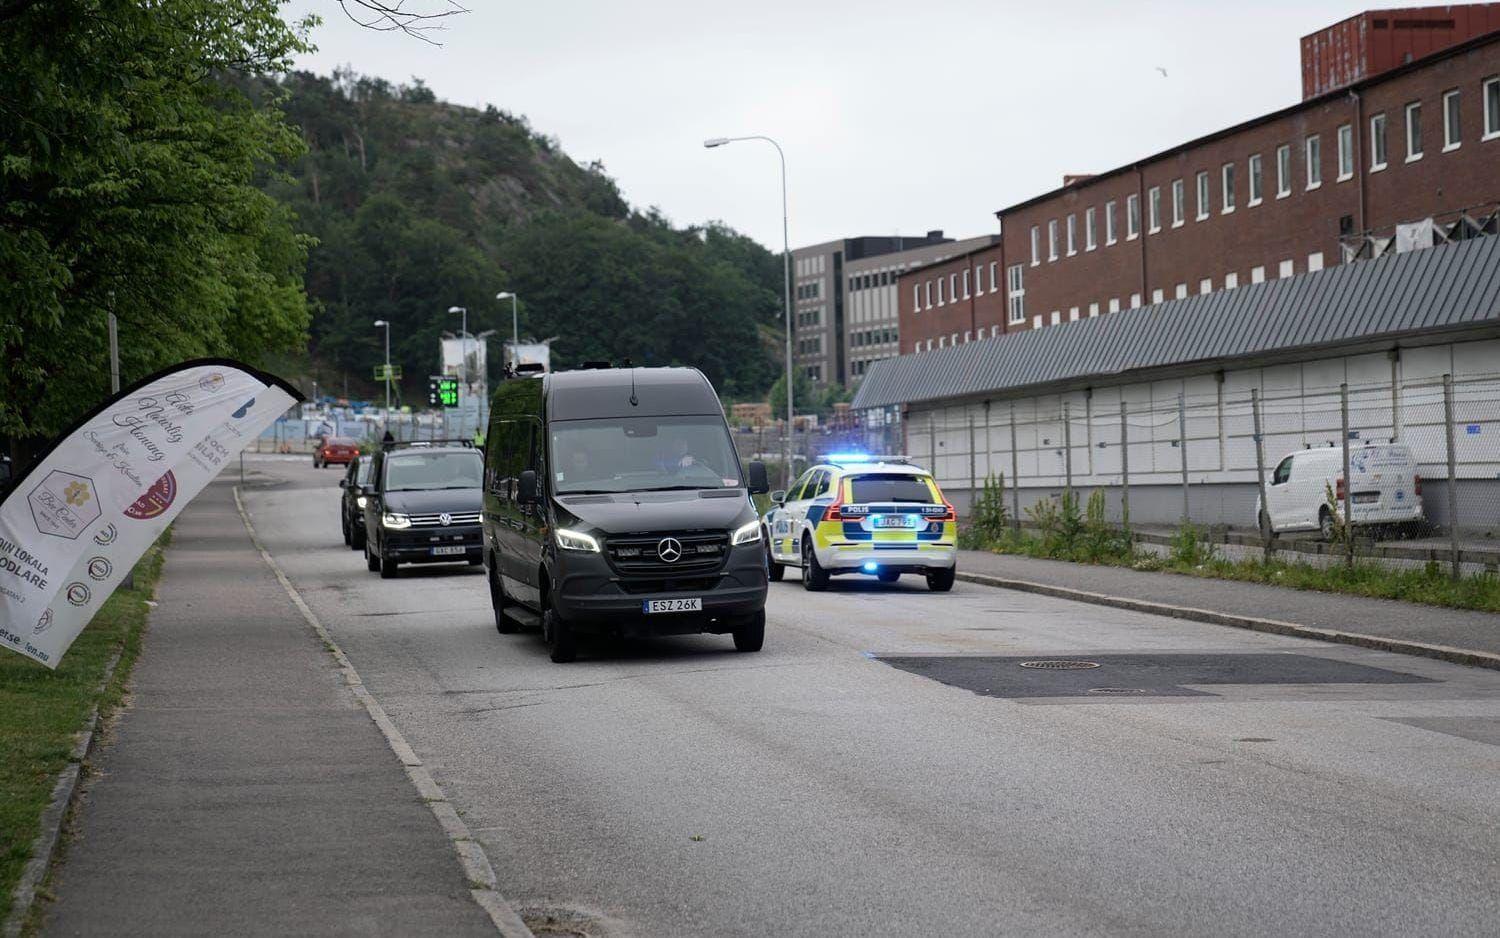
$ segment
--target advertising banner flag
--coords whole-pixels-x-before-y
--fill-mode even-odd
[[[19,477],[0,505],[0,644],[53,668],[108,596],[183,507],[245,447],[303,396],[283,380],[228,359],[201,359],[175,365],[125,389],[85,416]]]

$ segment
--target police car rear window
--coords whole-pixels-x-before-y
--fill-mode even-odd
[[[853,503],[917,503],[930,504],[934,502],[931,491],[923,478],[904,474],[872,474],[853,477],[851,481]]]

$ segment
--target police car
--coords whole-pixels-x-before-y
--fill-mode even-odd
[[[893,583],[904,573],[923,574],[931,591],[949,591],[955,580],[956,546],[956,515],[929,472],[908,463],[904,457],[834,454],[808,469],[788,490],[771,493],[775,505],[763,518],[771,581],[781,580],[787,566],[799,567],[805,590],[824,590],[831,575],[845,574],[875,575],[881,582]]]

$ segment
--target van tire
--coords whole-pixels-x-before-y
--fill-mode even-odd
[[[929,570],[926,573],[926,580],[930,591],[937,592],[950,592],[956,579],[956,567],[949,567]]]
[[[575,661],[577,656],[576,638],[572,628],[550,605],[543,614],[543,634],[546,641],[551,645],[550,660],[555,663],[569,663]]]
[[[515,621],[505,614],[505,609],[510,604],[505,595],[503,584],[496,575],[495,566],[496,559],[492,554],[490,567],[486,572],[496,629],[499,634],[513,634],[518,630]]]
[[[1329,510],[1325,506],[1319,510],[1319,529],[1322,540],[1326,542],[1331,542],[1334,538],[1334,529],[1332,516]]]
[[[346,516],[341,512],[341,530],[343,538],[343,543],[347,546],[352,545],[352,539],[351,526]]]
[[[368,571],[374,572],[380,569],[379,559],[375,556],[367,538],[363,548]]]
[[[759,652],[763,648],[765,627],[765,612],[763,609],[746,618],[732,633],[736,650],[743,653]]]
[[[388,558],[382,554],[379,558],[379,570],[381,578],[386,579],[394,579],[397,575],[397,569],[398,565],[394,559]]]
[[[785,570],[785,566],[775,560],[771,552],[770,541],[768,537],[765,540],[766,547],[765,549],[768,567],[768,580],[771,582],[779,582],[783,580]]]
[[[804,537],[802,544],[802,582],[805,590],[813,592],[826,590],[829,582],[829,575],[821,566],[818,561],[810,538]]]

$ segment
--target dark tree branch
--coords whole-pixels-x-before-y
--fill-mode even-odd
[[[378,31],[398,31],[434,45],[442,45],[427,34],[447,28],[443,21],[452,16],[470,12],[454,0],[440,0],[445,5],[436,11],[426,12],[406,8],[410,0],[336,0],[348,18],[362,27]]]

